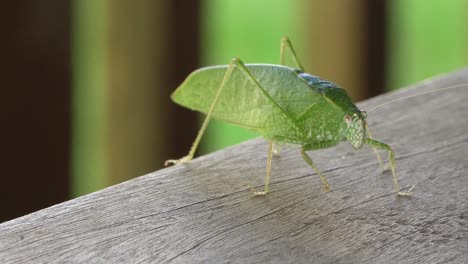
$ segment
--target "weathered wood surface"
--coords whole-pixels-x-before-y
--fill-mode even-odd
[[[267,143],[260,138],[194,160],[190,163],[167,168],[106,189],[0,224],[0,263],[7,263],[147,263],[285,263],[468,263],[468,87],[433,94],[428,94],[391,104],[369,114],[368,118],[374,137],[390,144],[396,152],[399,180],[404,189],[416,183],[412,197],[398,197],[394,194],[390,173],[381,174],[372,150],[368,148],[355,152],[346,142],[334,148],[310,153],[319,168],[327,175],[333,190],[327,193],[322,192],[319,178],[302,160],[297,149],[286,150],[273,163],[271,194],[254,198],[245,184],[264,177]],[[412,89],[392,93],[358,104],[364,109],[397,98],[455,84],[468,83],[468,69],[441,78],[425,82]]]

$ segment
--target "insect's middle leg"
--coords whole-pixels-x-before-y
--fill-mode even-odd
[[[323,187],[326,192],[330,191],[330,186],[328,182],[325,177],[321,173],[315,165],[312,160],[307,154],[305,151],[307,150],[303,148],[301,150],[301,154],[306,163],[314,169],[319,176],[322,182]]]
[[[272,157],[274,148],[273,146],[274,144],[272,140],[270,140],[269,143],[268,150],[268,154],[267,163],[265,180],[264,191],[257,191],[253,188],[252,188],[254,195],[264,195],[268,193],[269,191],[269,184],[271,172]]]
[[[273,142],[273,155],[278,156],[280,156],[282,146],[281,144],[277,142]]]

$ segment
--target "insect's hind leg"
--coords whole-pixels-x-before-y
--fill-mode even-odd
[[[369,145],[379,149],[385,150],[388,152],[389,156],[389,161],[390,167],[392,174],[395,190],[398,195],[402,196],[406,196],[410,195],[411,190],[415,187],[413,186],[406,192],[402,192],[397,178],[395,170],[396,166],[395,157],[394,153],[390,146],[382,142],[369,138],[367,138],[365,142]]]
[[[291,42],[288,37],[284,36],[283,36],[281,40],[280,55],[280,64],[282,65],[286,65],[285,62],[285,50],[287,47],[290,51],[295,64],[297,64],[294,66],[298,68],[302,71],[304,71],[304,69],[298,58],[294,49]]]
[[[212,103],[205,119],[200,130],[199,131],[195,140],[191,147],[191,148],[187,156],[176,160],[172,159],[165,161],[165,166],[170,166],[168,165],[183,163],[192,160],[199,143],[207,127],[212,115],[214,109],[223,90],[230,78],[234,69],[234,67],[239,59],[235,58],[230,63],[219,88]]]
[[[301,154],[306,163],[314,169],[319,176],[322,182],[323,187],[326,192],[330,191],[330,186],[328,182],[325,177],[321,173],[315,165],[312,160],[307,154],[305,151],[307,150],[303,148],[301,150]]]

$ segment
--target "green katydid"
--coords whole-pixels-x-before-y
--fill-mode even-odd
[[[245,64],[238,58],[232,59],[229,65],[207,67],[199,69],[190,74],[171,96],[172,100],[183,106],[207,114],[203,124],[187,156],[177,160],[167,160],[164,165],[183,163],[192,159],[203,134],[211,118],[217,119],[256,131],[269,141],[267,164],[264,191],[254,191],[257,196],[269,193],[269,182],[271,171],[272,156],[275,151],[275,142],[301,145],[301,154],[306,163],[313,168],[321,179],[325,191],[330,191],[330,185],[305,151],[315,150],[332,147],[343,141],[348,141],[356,150],[365,145],[373,146],[382,169],[384,165],[377,151],[379,149],[387,151],[395,190],[398,195],[409,195],[410,190],[406,192],[401,191],[395,171],[395,156],[391,146],[371,138],[366,122],[366,113],[355,106],[345,91],[337,85],[309,74],[305,73],[290,41],[286,36],[281,39],[280,57],[281,65],[265,64]],[[284,66],[284,55],[287,48],[291,54],[296,67]]]

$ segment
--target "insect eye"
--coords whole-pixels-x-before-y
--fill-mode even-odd
[[[346,114],[344,117],[344,121],[348,124],[352,121],[352,117],[350,115]]]

